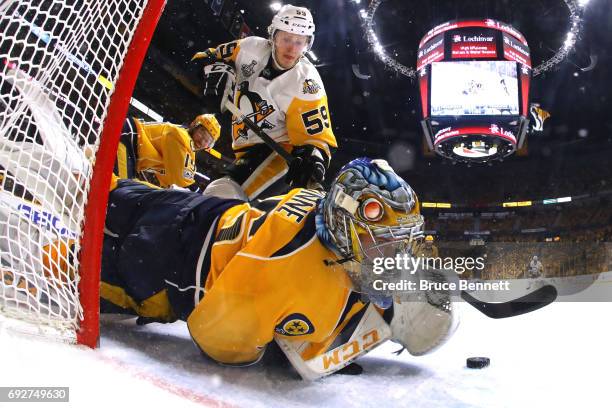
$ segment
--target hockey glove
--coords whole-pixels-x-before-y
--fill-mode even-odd
[[[235,71],[230,65],[220,62],[204,66],[204,83],[203,96],[206,98],[212,98],[219,101],[220,112],[225,112],[225,103],[232,88],[233,88],[235,80]]]
[[[294,147],[292,154],[295,158],[291,163],[285,179],[286,183],[293,188],[301,187],[306,188],[309,183],[321,183],[324,179],[327,161],[325,153],[311,145]]]
[[[427,354],[441,346],[454,334],[459,323],[457,308],[452,301],[453,297],[458,292],[455,288],[459,286],[456,272],[431,269],[420,269],[408,278],[414,282],[434,282],[441,286],[439,290],[435,288],[416,291],[409,291],[404,295],[394,297],[390,326],[392,333],[392,341],[401,344],[411,355],[418,356]],[[449,283],[453,283],[452,287]]]

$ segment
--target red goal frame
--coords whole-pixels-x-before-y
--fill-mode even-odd
[[[99,298],[101,258],[104,228],[109,189],[121,129],[126,116],[135,83],[155,29],[165,6],[167,0],[149,0],[144,10],[127,52],[110,100],[107,115],[103,125],[86,207],[85,212],[85,221],[81,243],[80,260],[80,277],[79,288],[80,300],[83,310],[83,317],[77,335],[77,343],[95,348],[99,341]]]

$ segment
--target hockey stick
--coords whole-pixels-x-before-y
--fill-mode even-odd
[[[203,182],[210,182],[210,177],[198,172],[195,172],[194,175],[194,179],[198,182],[202,183]]]
[[[216,158],[226,163],[233,163],[233,160],[228,157],[223,155],[218,151],[213,148],[209,148],[211,149],[203,149],[203,151]]]
[[[553,302],[557,296],[557,291],[555,287],[551,285],[546,285],[538,289],[521,297],[508,302],[494,303],[485,302],[477,299],[465,291],[461,291],[461,298],[482,313],[491,318],[497,319],[516,316],[537,310]]]
[[[225,106],[236,118],[237,122],[242,122],[251,130],[269,147],[286,161],[289,166],[296,158],[286,151],[255,123],[242,112],[238,106],[229,101],[226,101]]]
[[[225,106],[237,119],[237,122],[242,122],[259,137],[264,143],[285,160],[289,167],[296,160],[302,160],[301,158],[293,156],[285,150],[256,124],[241,111],[236,105],[229,101],[226,101]],[[317,182],[309,181],[307,187],[313,189],[320,190],[324,190],[321,184]]]

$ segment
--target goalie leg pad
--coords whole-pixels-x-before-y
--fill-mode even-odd
[[[356,328],[347,342],[331,349],[327,349],[311,358],[306,357],[308,348],[313,344],[309,342],[291,340],[275,335],[275,340],[296,370],[304,380],[314,380],[338,371],[347,366],[357,359],[391,338],[391,330],[373,305],[369,303]]]

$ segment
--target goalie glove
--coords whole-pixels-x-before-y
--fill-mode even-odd
[[[401,344],[411,355],[418,356],[428,354],[443,345],[454,333],[459,323],[459,318],[456,307],[452,301],[453,291],[447,290],[416,290],[394,297],[390,326],[392,333],[392,341]],[[449,272],[434,270],[425,270],[413,275],[415,280],[425,280],[438,283],[459,282],[454,272]]]
[[[226,112],[225,104],[232,89],[233,89],[235,81],[235,71],[230,65],[220,62],[215,63],[204,66],[204,81],[203,96],[206,98],[211,98],[215,100],[219,100],[219,104],[220,112]]]
[[[298,146],[293,149],[292,154],[295,158],[291,163],[285,179],[286,183],[293,188],[303,187],[307,188],[309,184],[313,184],[320,183],[324,180],[327,162],[327,157],[321,150],[311,145]]]

